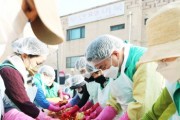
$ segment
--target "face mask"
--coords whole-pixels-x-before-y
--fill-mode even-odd
[[[27,68],[27,72],[28,71],[30,76],[34,76],[37,72],[38,71],[38,67],[33,67],[29,66],[31,67]]]
[[[111,67],[110,68],[103,71],[104,75],[104,77],[116,79],[118,75],[119,67],[119,63],[118,61],[118,66],[116,67],[115,68],[112,64],[112,57],[111,59]]]
[[[179,80],[180,80],[180,58],[176,59],[175,61],[169,62],[159,62],[158,65],[157,71],[165,77],[165,79],[173,83]]]
[[[95,77],[95,82],[99,83],[103,89],[104,87],[104,83],[106,82],[106,78],[102,75],[100,76],[96,78]]]
[[[87,82],[91,82],[94,81],[94,78],[91,76],[89,79],[85,77],[85,81]]]
[[[50,77],[44,76],[42,73],[41,78],[44,84],[45,85],[49,87],[53,84],[52,79]]]
[[[83,74],[84,77],[89,79],[91,77],[90,73],[87,73]]]

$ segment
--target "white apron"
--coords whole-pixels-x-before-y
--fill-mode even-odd
[[[112,79],[111,86],[111,92],[112,96],[116,98],[117,102],[120,104],[123,111],[123,112],[127,111],[128,103],[134,101],[132,94],[132,88],[133,84],[129,77],[124,73],[126,63],[128,58],[130,47],[129,45],[125,47],[124,52],[124,58],[123,63],[121,67],[121,70],[120,75],[117,79],[113,80]]]
[[[108,98],[109,100],[110,92],[110,88],[111,80],[107,81],[109,82],[102,90],[99,84],[98,93],[98,101],[102,108],[103,106],[103,109],[106,105]]]
[[[20,57],[16,56],[12,56],[7,59],[10,63],[12,63],[13,66],[19,71],[22,76],[24,80],[24,84],[26,92],[31,102],[35,102],[34,101],[37,91],[37,87],[34,85],[33,87],[31,83],[29,84],[27,84],[27,82],[29,78],[26,76],[28,76],[28,72],[27,72],[23,62]],[[3,101],[5,106],[12,106],[18,109],[18,108],[9,98],[5,93]]]
[[[90,96],[89,100],[93,100],[93,102],[94,104],[98,102],[97,96],[98,94],[99,83],[97,83],[94,81],[90,82],[87,82],[86,84],[87,90]]]
[[[3,117],[4,113],[4,109],[3,100],[5,88],[3,80],[1,77],[0,75],[0,110],[1,108],[0,113],[0,120],[2,115]]]

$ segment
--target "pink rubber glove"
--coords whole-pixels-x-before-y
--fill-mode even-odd
[[[66,109],[73,106],[69,103],[65,104],[67,105],[64,105],[59,109],[62,110]]]
[[[55,112],[59,112],[61,108],[57,106],[55,106],[52,104],[50,104],[48,108],[48,110]]]
[[[48,116],[44,113],[40,111],[38,116],[37,116],[36,120],[57,120],[59,119],[50,118],[52,117]]]
[[[112,107],[110,106],[106,106],[103,110],[98,116],[95,120],[113,120],[113,119],[117,114],[116,110]]]
[[[91,101],[87,101],[85,105],[80,109],[80,112],[82,112],[88,109],[93,106],[93,103]]]
[[[68,111],[62,114],[62,118],[66,119],[69,118],[77,112],[80,108],[76,105],[74,106]]]
[[[96,108],[100,106],[99,103],[94,104],[90,109],[89,109],[84,112],[84,115],[89,116],[92,112],[96,110]]]
[[[126,111],[120,118],[119,120],[130,120]]]
[[[85,117],[86,119],[87,120],[95,119],[101,112],[103,109],[101,106],[98,106],[95,111],[90,114],[90,116],[87,116]]]

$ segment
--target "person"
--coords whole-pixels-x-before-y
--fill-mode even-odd
[[[0,60],[1,62],[10,54],[11,50],[11,42],[17,39],[21,36],[26,23],[29,21],[32,26],[33,30],[33,31],[38,38],[42,41],[49,44],[56,44],[60,43],[64,41],[64,37],[61,24],[58,13],[57,14],[57,9],[56,5],[55,0],[49,0],[41,2],[42,1],[28,0],[19,0],[21,1],[16,0],[10,1],[12,0],[0,0],[0,10],[4,12],[0,12],[0,49],[1,47],[0,56]],[[1,85],[0,89],[2,93],[1,96],[3,98],[5,88],[4,85],[2,78],[0,76],[0,81]],[[2,113],[3,111],[3,107],[1,104],[2,108]],[[48,11],[46,6],[48,6]]]
[[[65,84],[63,92],[64,91],[67,95],[64,97],[69,97],[65,99],[69,100],[75,96],[75,94],[74,90],[70,89],[70,88],[72,85],[72,77],[71,76],[65,80]]]
[[[34,71],[37,70],[38,65],[42,64],[45,60],[48,54],[48,49],[46,45],[35,38],[33,37],[29,37],[27,38],[23,38],[19,39],[14,42],[13,41],[12,47],[15,54],[7,58],[0,67],[0,74],[3,80],[5,87],[5,94],[3,100],[4,104],[5,112],[3,119],[7,120],[14,119],[22,120],[27,119],[27,120],[38,119],[50,120],[51,118],[46,115],[42,112],[32,103],[34,100],[37,90],[37,89],[32,83],[32,77],[31,77]]]
[[[88,100],[89,98],[89,93],[87,92],[86,83],[84,80],[84,77],[81,75],[74,75],[72,78],[72,87],[71,85],[70,89],[75,89],[77,94],[76,93],[75,97],[73,97],[71,101],[65,105],[61,107],[61,111],[62,110],[69,108],[71,109],[66,112],[62,114],[62,117],[63,119],[68,118],[75,115],[75,114],[79,109],[80,111],[81,106],[82,108]],[[71,107],[73,108],[70,108]]]
[[[52,102],[53,101],[49,101],[45,98],[48,96],[49,97],[58,97],[59,86],[58,84],[54,82],[55,77],[55,73],[53,68],[52,67],[47,65],[43,65],[43,66],[39,68],[38,73],[35,74],[33,78],[33,83],[36,85],[37,89],[37,93],[35,99],[35,103],[41,107],[45,109],[47,109],[51,111],[57,112],[60,111],[60,107],[56,106],[56,103]]]
[[[154,119],[163,120],[179,120],[180,118],[180,73],[179,75],[180,69],[180,33],[180,23],[179,25],[180,19],[180,2],[173,2],[165,6],[158,11],[148,20],[146,28],[147,30],[148,49],[147,51],[141,59],[139,64],[142,64],[153,61],[157,61],[158,62],[158,66],[157,71],[163,75],[165,77],[166,81],[166,86],[163,90],[161,94],[153,105],[151,109],[144,115],[143,120],[156,120]],[[168,18],[174,18],[172,19],[166,19]]]
[[[87,89],[90,95],[89,100],[83,107],[84,108],[81,108],[80,112],[83,112],[78,114],[77,115],[76,119],[77,118],[81,119],[83,117],[88,120],[89,119],[93,119],[97,117],[105,106],[105,104],[109,97],[109,87],[110,83],[109,79],[107,79],[102,75],[102,71],[87,63],[85,57],[81,57],[78,61],[76,61],[75,67],[85,78]]]
[[[0,38],[2,42],[1,43],[1,48],[6,48],[11,49],[10,44],[11,46],[11,42],[19,38],[22,34],[24,28],[27,22],[29,21],[31,25],[32,29],[36,36],[40,40],[48,44],[53,44],[51,45],[58,44],[62,42],[63,42],[64,38],[62,27],[59,16],[57,12],[56,0],[48,0],[41,2],[42,1],[30,0],[22,0],[18,1],[18,0],[13,1],[9,0],[1,0],[0,3],[0,10],[2,11],[0,17]],[[6,56],[10,54],[10,50],[6,51],[1,52],[1,59],[0,61],[3,61],[6,57]],[[47,11],[47,7],[49,8]]]
[[[97,69],[101,69],[103,71],[104,77],[111,78],[112,82],[110,84],[110,97],[108,101],[106,106],[96,119],[97,120],[112,120],[117,114],[121,114],[121,110],[123,113],[120,118],[125,120],[130,119],[137,120],[141,119],[144,113],[151,108],[152,105],[159,95],[162,89],[164,80],[162,76],[156,71],[157,63],[148,63],[141,66],[136,66],[140,58],[146,50],[145,48],[136,46],[123,42],[123,40],[111,35],[101,35],[94,40],[90,43],[86,50],[86,59],[88,63],[94,65]]]

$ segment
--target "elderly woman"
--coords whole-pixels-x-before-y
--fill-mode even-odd
[[[16,41],[12,44],[13,50],[15,53],[15,55],[13,55],[7,58],[3,63],[0,68],[0,73],[5,85],[5,93],[4,102],[5,112],[4,119],[8,120],[15,119],[21,120],[28,119],[26,120],[38,119],[42,119],[46,120],[47,119],[51,119],[51,118],[47,116],[42,112],[32,103],[34,100],[37,90],[37,88],[31,84],[32,82],[31,76],[36,69],[35,68],[39,65],[43,63],[45,61],[48,54],[48,49],[46,45],[35,38],[31,37],[27,37],[29,38],[23,38]],[[23,112],[21,112],[17,111],[19,110]]]
[[[157,64],[155,63],[148,63],[138,67],[136,66],[139,60],[144,53],[146,49],[144,48],[128,44],[129,43],[124,43],[124,41],[114,36],[108,35],[102,35],[91,41],[86,51],[86,59],[89,63],[94,65],[98,69],[102,70],[105,77],[112,79],[110,86],[110,98],[108,101],[107,105],[96,119],[99,120],[103,119],[111,120],[118,114],[123,110],[124,114],[120,117],[123,118],[137,120],[141,119],[143,114],[150,109],[154,101],[156,100],[160,93],[163,85],[162,84],[163,79],[160,74],[156,72]],[[153,90],[151,93],[149,89]]]
[[[37,93],[35,98],[35,102],[41,107],[52,111],[58,112],[60,109],[60,107],[56,106],[55,103],[51,102],[50,102],[45,98],[49,97],[53,97],[57,98],[58,96],[59,86],[58,84],[54,82],[55,77],[55,73],[53,68],[50,66],[45,65],[40,68],[39,67],[38,73],[34,75],[33,80],[33,81],[38,89],[37,88]],[[57,99],[60,100],[60,99],[61,98]]]
[[[158,61],[158,66],[157,71],[160,73],[165,77],[166,81],[166,86],[163,90],[162,93],[152,107],[152,109],[145,114],[142,120],[180,120],[180,2],[175,2],[167,5],[162,8],[148,20],[147,25],[147,31],[148,47],[148,51],[145,53],[140,62],[144,64],[145,63],[152,61]],[[174,18],[170,20],[169,20],[165,18]]]

